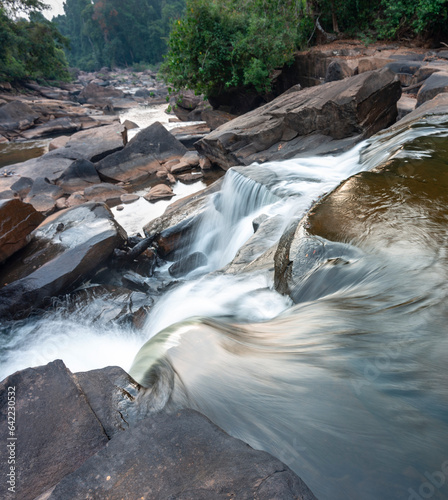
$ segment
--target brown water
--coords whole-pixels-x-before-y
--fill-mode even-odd
[[[30,159],[39,157],[48,152],[48,146],[51,140],[52,139],[41,139],[43,140],[18,142],[13,142],[6,144],[0,144],[0,168],[6,166],[26,161]]]

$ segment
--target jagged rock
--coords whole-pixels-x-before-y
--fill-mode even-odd
[[[97,163],[96,167],[102,180],[115,182],[124,181],[135,183],[145,182],[155,178],[156,174],[162,167],[162,163],[175,159],[180,159],[188,150],[158,122],[156,122],[139,133],[129,142],[123,150],[117,153],[110,155]]]
[[[61,361],[56,361],[43,367],[29,368],[11,375],[0,384],[0,405],[2,418],[0,422],[1,434],[9,437],[7,416],[9,387],[15,387],[15,396],[17,440],[9,443],[16,443],[16,497],[22,500],[33,500],[81,466],[85,460],[107,444],[108,439],[101,424],[77,384],[76,380]],[[2,498],[9,498],[10,494],[7,490],[6,476],[9,466],[6,459],[8,451],[5,443],[0,452],[0,470],[4,479],[0,486],[0,494]]]
[[[113,500],[125,498],[138,498],[151,499],[155,498],[198,499],[256,498],[260,500],[270,500],[274,498],[285,500],[315,500],[314,496],[302,480],[285,465],[267,453],[255,450],[243,442],[229,436],[205,417],[192,410],[183,410],[171,415],[163,413],[156,414],[140,422],[136,426],[112,439],[108,446],[87,461],[79,469],[62,480],[49,496],[49,500],[65,500],[69,498],[86,498],[94,492],[95,497]]]
[[[183,258],[171,265],[168,270],[171,276],[178,278],[182,276],[186,275],[196,268],[206,265],[208,261],[207,257],[201,252],[195,252]]]
[[[171,198],[175,195],[171,187],[164,184],[159,184],[152,187],[149,192],[144,197],[147,201],[154,202],[162,199]]]
[[[430,75],[424,82],[419,91],[417,95],[417,107],[423,104],[423,103],[432,99],[436,96],[441,93],[448,92],[448,72],[438,72]]]
[[[33,125],[35,121],[39,118],[39,114],[33,111],[30,106],[20,101],[12,101],[0,107],[0,131],[5,131],[5,132],[17,130],[24,130]]]
[[[101,182],[97,172],[93,163],[84,159],[76,160],[71,166],[66,169],[56,182],[56,184],[62,188],[65,193],[71,193],[85,189]]]
[[[387,69],[365,73],[344,80],[285,94],[277,98],[269,104],[237,118],[213,131],[195,145],[199,152],[224,169],[239,165],[248,165],[254,162],[261,162],[291,158],[303,154],[320,154],[345,150],[360,140],[370,136],[394,122],[397,115],[396,103],[401,95],[401,87],[399,82],[395,80],[394,73]]]
[[[34,209],[32,205],[24,203],[17,199],[12,199],[4,201],[0,201],[0,263],[22,248],[28,243],[31,232],[44,220],[44,216]]]
[[[0,271],[0,317],[26,317],[32,310],[45,306],[51,297],[67,292],[88,277],[90,273],[110,256],[114,249],[123,244],[127,237],[126,233],[116,222],[111,212],[103,203],[89,203],[65,211],[48,218],[35,231],[33,239],[23,250],[17,252],[7,268]]]

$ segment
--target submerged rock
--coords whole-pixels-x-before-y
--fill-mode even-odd
[[[116,222],[111,212],[105,205],[98,203],[88,203],[68,210],[49,218],[36,230],[33,240],[20,252],[15,254],[14,260],[9,262],[7,269],[0,270],[0,317],[26,317],[32,310],[45,306],[51,298],[68,291],[84,280],[96,267],[107,259],[116,247],[121,245],[126,239],[126,233]]]
[[[254,162],[261,162],[291,158],[306,153],[320,154],[345,150],[360,140],[370,136],[394,122],[397,115],[396,103],[401,95],[401,88],[392,71],[386,69],[379,71],[366,73],[342,80],[294,92],[285,93],[266,105],[231,121],[215,130],[196,144],[197,150],[224,169],[239,165],[248,165]]]

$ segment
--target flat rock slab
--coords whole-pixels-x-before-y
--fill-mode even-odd
[[[401,94],[400,82],[395,80],[395,74],[387,69],[364,73],[342,80],[283,94],[271,102],[223,125],[195,144],[199,152],[224,169],[239,165],[248,165],[254,162],[261,162],[291,158],[300,154],[337,152],[344,150],[361,140],[392,124],[396,120],[397,112],[396,104]]]
[[[107,182],[116,182],[123,181],[135,183],[145,182],[155,178],[157,172],[163,168],[162,164],[175,159],[180,159],[188,151],[179,141],[158,122],[156,122],[135,136],[126,146],[123,150],[107,157],[97,163],[96,167],[101,178]]]
[[[126,232],[118,225],[110,211],[104,204],[91,202],[65,211],[48,218],[35,232],[33,240],[21,251],[17,253],[6,269],[0,269],[0,317],[25,317],[34,309],[45,306],[51,297],[67,292],[85,279],[95,268],[109,257],[115,248],[121,245],[126,239]]]
[[[17,199],[0,201],[0,263],[22,248],[28,243],[30,234],[44,220],[44,216],[38,212],[29,204],[24,203]]]
[[[0,452],[0,469],[3,480],[0,484],[0,497],[4,499],[20,498],[22,500],[32,500],[59,482],[63,477],[77,469],[88,458],[106,445],[108,439],[102,426],[92,410],[72,375],[60,360],[43,367],[26,369],[10,376],[0,383],[0,431],[5,440]],[[6,439],[10,435],[7,424],[8,408],[8,394],[12,394],[9,388],[14,388],[17,441],[7,441],[15,444],[16,470],[16,491],[15,495],[7,491],[6,474],[10,472],[7,458],[10,454],[6,446]]]
[[[312,500],[316,498],[301,479],[285,465],[267,453],[255,450],[245,443],[229,436],[202,415],[192,410],[184,410],[172,415],[160,413],[139,422],[136,426],[112,439],[105,448],[85,462],[77,471],[64,478],[56,487],[48,498],[52,500],[66,500],[70,498],[88,498],[106,500],[120,500],[124,498],[155,499],[191,499],[200,500],[236,498],[241,499],[253,499]]]

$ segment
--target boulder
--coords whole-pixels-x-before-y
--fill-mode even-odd
[[[44,220],[44,216],[34,209],[32,205],[24,203],[17,199],[9,199],[11,200],[0,201],[0,263],[25,246],[28,242],[32,231]]]
[[[32,188],[24,199],[25,203],[30,203],[36,210],[46,215],[48,215],[54,211],[56,202],[64,193],[64,191],[61,187],[49,182],[47,178],[39,177],[33,180]]]
[[[430,75],[424,82],[419,91],[417,95],[417,107],[422,105],[423,103],[432,99],[436,96],[441,93],[448,92],[448,72],[438,72]]]
[[[178,278],[184,276],[188,274],[195,269],[202,266],[206,265],[208,261],[207,257],[201,252],[195,252],[183,258],[171,265],[168,270],[171,276]]]
[[[81,131],[71,136],[65,147],[54,152],[55,155],[79,159],[85,159],[94,163],[99,161],[107,156],[117,152],[123,149],[127,142],[127,135],[125,127],[119,123],[113,123],[113,124],[100,127],[91,130]]]
[[[391,59],[380,57],[374,56],[376,57],[363,58],[359,59],[358,64],[358,72],[359,74],[363,73],[377,70],[383,68],[394,61]]]
[[[80,93],[78,97],[78,101],[82,104],[89,103],[87,104],[102,105],[112,98],[120,98],[124,97],[124,93],[120,90],[116,89],[112,87],[105,87],[97,85],[93,83],[89,83]]]
[[[208,109],[202,112],[202,118],[206,123],[209,129],[214,130],[226,123],[234,119],[237,115],[218,110]]]
[[[30,106],[20,101],[12,101],[0,107],[0,132],[7,132],[17,130],[24,130],[32,126],[39,117],[39,114],[33,111]]]
[[[102,179],[107,182],[115,182],[124,181],[137,184],[155,179],[157,171],[163,168],[162,164],[174,159],[179,159],[188,151],[183,145],[158,122],[156,122],[139,133],[130,141],[122,151],[110,155],[97,163],[96,167],[99,174]]]
[[[353,76],[353,71],[350,67],[345,61],[339,60],[333,60],[329,65],[326,72],[325,79],[326,82],[338,81],[348,77]]]
[[[56,184],[62,188],[65,193],[71,193],[85,189],[101,182],[97,172],[93,163],[84,159],[77,160],[69,167],[65,170],[61,176],[57,179]]]
[[[152,187],[149,192],[144,197],[147,201],[151,202],[155,202],[162,199],[172,198],[175,194],[170,186],[163,184],[159,184]]]
[[[16,441],[11,440],[7,443],[16,445],[16,483],[16,497],[22,500],[33,500],[63,479],[63,477],[79,468],[84,461],[106,445],[108,439],[103,427],[79,387],[76,380],[61,361],[56,361],[43,367],[31,368],[10,375],[0,385],[0,405],[2,418],[0,422],[0,430],[3,436],[10,436],[7,423],[8,395],[14,393],[16,413]],[[1,450],[0,470],[4,479],[0,485],[0,496],[5,499],[12,497],[7,490],[6,475],[10,467],[6,458],[10,456],[5,444]],[[11,387],[16,389],[11,393]]]
[[[103,202],[111,204],[118,203],[120,202],[122,196],[127,194],[126,190],[123,188],[114,184],[106,183],[101,183],[91,186],[87,187],[84,191],[84,199],[91,201]]]
[[[20,177],[19,180],[18,180],[11,185],[11,190],[12,190],[18,194],[21,199],[25,198],[31,190],[34,181],[31,178],[27,177]]]
[[[352,146],[357,142],[394,123],[397,115],[396,103],[401,95],[401,87],[393,72],[387,69],[369,72],[339,81],[284,94],[262,107],[237,118],[213,131],[195,145],[200,154],[206,156],[214,163],[226,170],[232,166],[292,158],[302,154],[319,154],[342,151]]]
[[[181,174],[177,176],[177,179],[184,183],[188,184],[189,183],[194,183],[203,178],[204,176],[203,172],[190,172],[192,173]]]
[[[109,209],[102,203],[88,203],[81,206],[64,211],[46,219],[35,231],[32,241],[23,249],[15,254],[14,260],[9,262],[8,267],[0,270],[0,317],[26,317],[32,310],[45,306],[50,298],[69,291],[84,280],[101,264],[109,257],[115,248],[123,244],[127,237],[125,231],[118,225]]]
[[[48,500],[65,500],[69,498],[88,498],[94,492],[94,498],[117,500],[124,498],[165,499],[224,499],[228,498],[270,500],[274,498],[285,500],[314,500],[315,497],[302,480],[285,465],[267,453],[255,450],[245,443],[229,436],[205,417],[194,410],[182,410],[173,414],[159,413],[145,419],[127,431],[114,437],[107,446],[86,462],[75,472],[65,477],[49,495]]]

